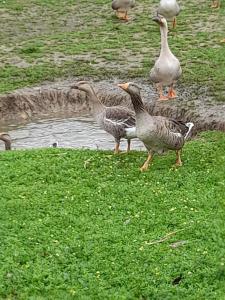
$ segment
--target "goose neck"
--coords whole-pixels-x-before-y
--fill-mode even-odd
[[[92,106],[93,114],[95,115],[99,113],[103,110],[104,110],[105,106],[101,103],[96,94],[94,91],[92,91],[87,93],[87,96]]]
[[[161,40],[161,53],[170,52],[170,49],[169,48],[167,34],[168,36],[168,28],[163,26],[164,27],[160,26]]]
[[[130,95],[133,106],[136,114],[141,113],[139,112],[144,112],[145,110],[143,102],[140,94],[136,93],[132,93],[131,91]]]
[[[0,138],[5,144],[5,150],[11,150],[11,142],[10,138],[9,138],[2,136]]]

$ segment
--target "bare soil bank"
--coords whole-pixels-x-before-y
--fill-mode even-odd
[[[42,85],[38,87],[21,89],[9,94],[0,96],[0,116],[2,128],[7,124],[12,123],[17,124],[31,121],[35,119],[61,115],[71,116],[85,114],[90,111],[90,104],[86,98],[85,94],[78,91],[69,89],[75,80],[70,80],[66,81]],[[184,87],[180,86],[177,88],[178,96],[177,100],[163,101],[157,101],[157,95],[154,89],[150,83],[141,79],[133,80],[141,86],[143,98],[146,107],[149,112],[155,115],[161,115],[185,121],[191,121],[195,123],[195,128],[194,133],[206,130],[220,130],[225,131],[225,104],[214,101],[210,96],[206,87],[193,86],[189,87]],[[100,99],[106,106],[117,105],[123,105],[133,108],[128,95],[117,87],[117,83],[122,81],[118,79],[92,83],[96,89]]]

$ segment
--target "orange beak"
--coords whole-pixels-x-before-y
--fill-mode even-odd
[[[129,83],[125,83],[123,84],[118,84],[118,88],[119,87],[126,91],[128,89]]]

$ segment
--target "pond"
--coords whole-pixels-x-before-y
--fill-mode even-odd
[[[12,139],[12,149],[27,149],[36,148],[51,147],[53,143],[58,142],[58,147],[69,148],[107,149],[111,150],[114,149],[115,144],[112,136],[108,134],[97,125],[89,114],[84,116],[65,118],[55,118],[38,120],[22,125],[9,125],[3,129],[8,132]],[[139,140],[135,139],[132,143],[131,148],[137,150],[144,149],[144,147]],[[121,149],[126,150],[126,142],[125,140],[121,142]],[[0,148],[2,151],[5,147],[1,141]]]

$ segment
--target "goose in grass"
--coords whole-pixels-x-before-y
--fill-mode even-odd
[[[112,0],[112,9],[116,11],[116,15],[119,19],[127,21],[129,20],[128,15],[128,11],[135,6],[135,0]]]
[[[157,22],[160,26],[161,40],[161,48],[160,55],[150,72],[150,79],[156,84],[159,95],[159,100],[165,100],[172,99],[176,97],[176,93],[173,87],[174,83],[181,77],[182,71],[179,60],[177,59],[171,51],[168,44],[167,35],[168,31],[167,22],[165,18],[158,15],[153,18],[153,21]],[[163,95],[163,85],[169,86],[168,95],[166,96]]]
[[[176,17],[180,12],[180,8],[176,0],[161,0],[157,11],[157,14],[159,14],[165,17],[168,21],[172,20],[173,22],[173,28],[177,27],[176,26]]]
[[[140,92],[140,88],[134,83],[125,83],[117,85],[129,94],[135,111],[136,117],[136,132],[137,136],[144,144],[148,151],[148,157],[147,159],[141,168],[141,171],[145,171],[148,169],[149,165],[152,160],[155,153],[161,154],[168,150],[172,150],[176,151],[176,166],[182,166],[181,155],[181,150],[193,126],[193,123],[186,123],[172,119],[160,116],[153,116],[148,113],[145,109],[143,103]]]
[[[211,8],[220,8],[220,0],[212,0],[212,3]]]
[[[0,140],[2,140],[4,142],[5,146],[5,150],[11,150],[11,138],[9,134],[5,133],[0,133]]]
[[[99,100],[94,89],[90,83],[86,81],[81,81],[72,86],[72,88],[77,89],[86,93],[88,99],[92,105],[92,113],[94,118],[100,127],[108,133],[114,137],[116,143],[114,152],[115,154],[119,153],[120,149],[120,140],[123,138],[127,139],[127,152],[131,151],[130,150],[131,139],[136,138],[135,117],[135,113],[131,110],[125,107],[121,106],[117,106],[107,107],[103,104]]]

